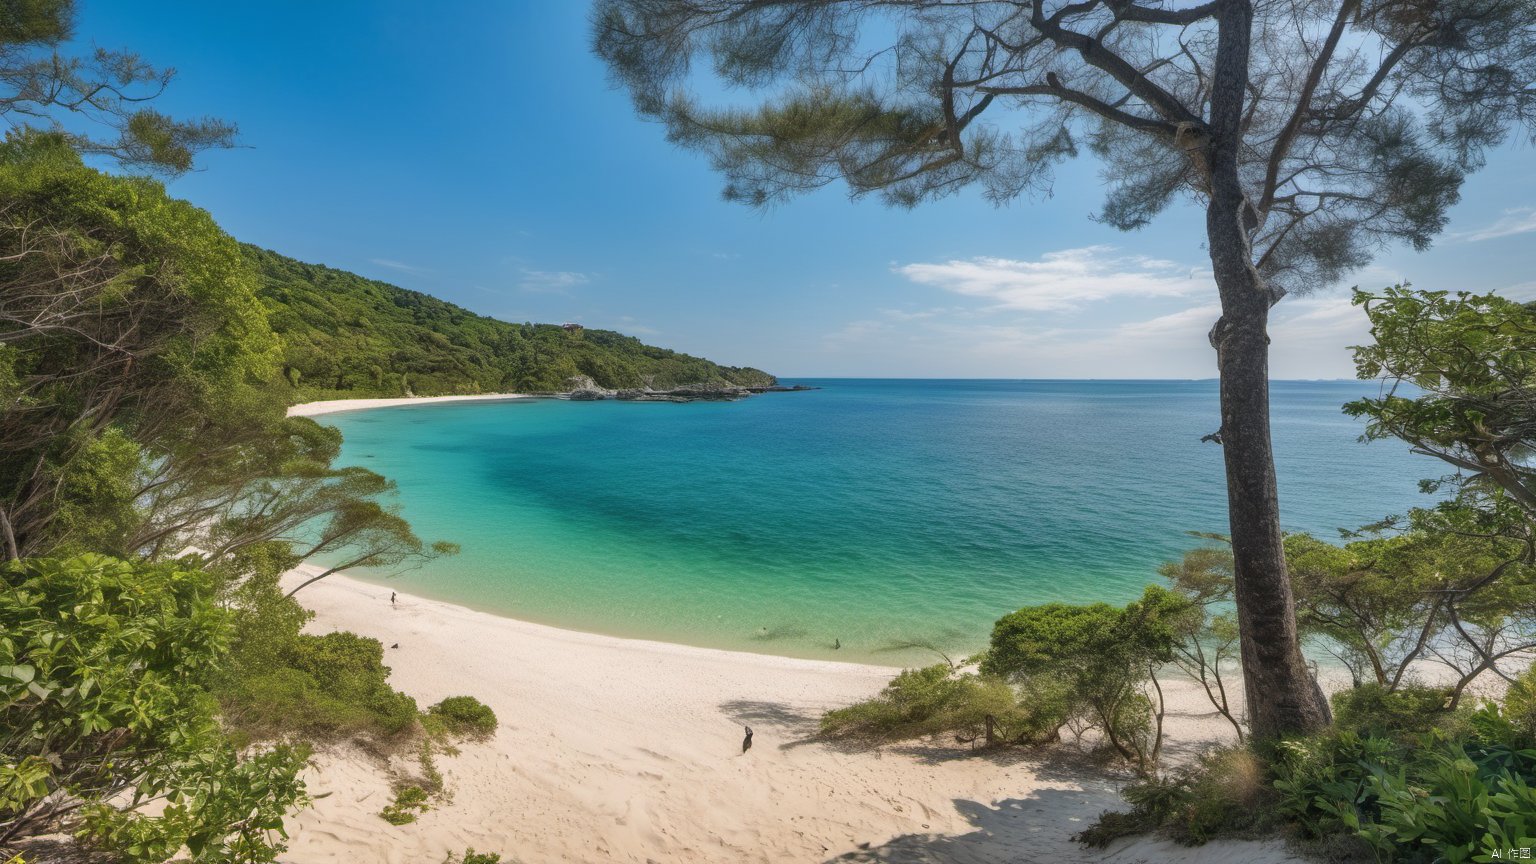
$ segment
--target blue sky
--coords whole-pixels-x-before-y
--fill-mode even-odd
[[[589,50],[585,2],[272,2],[257,4],[81,0],[78,34],[82,42],[132,49],[180,74],[159,107],[177,115],[217,115],[239,123],[243,148],[207,155],[200,171],[172,182],[173,193],[206,207],[236,238],[422,291],[508,321],[577,321],[733,364],[756,365],[784,376],[1039,377],[1212,377],[1215,359],[1203,337],[1215,315],[1198,211],[1175,209],[1141,232],[1121,233],[1087,219],[1101,201],[1096,164],[1085,157],[1059,171],[1052,197],[994,208],[973,191],[908,212],[848,199],[841,188],[826,189],[765,213],[720,201],[720,181],[699,155],[672,149],[657,126],[639,120]],[[1408,279],[1420,287],[1496,291],[1536,298],[1536,152],[1524,139],[1494,154],[1485,170],[1468,181],[1446,235],[1427,253],[1393,249],[1351,281],[1370,287]],[[1283,302],[1273,328],[1275,378],[1351,377],[1348,346],[1365,340],[1362,318],[1339,288]]]

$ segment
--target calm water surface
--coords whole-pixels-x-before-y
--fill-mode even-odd
[[[424,538],[460,542],[463,554],[389,581],[400,589],[530,620],[596,632],[789,655],[899,664],[923,659],[915,641],[962,653],[983,646],[992,620],[1022,605],[1054,601],[1128,601],[1156,578],[1155,567],[1197,543],[1185,531],[1226,531],[1220,447],[1199,440],[1219,425],[1215,382],[1127,382],[821,380],[822,391],[764,395],[738,403],[646,404],[544,400],[430,405],[361,411],[322,418],[345,432],[344,463],[368,466],[398,481],[402,509]],[[1339,413],[1341,403],[1376,390],[1360,382],[1275,382],[1271,395],[1284,527],[1327,536],[1424,502],[1415,482],[1438,471],[1397,442],[1358,443],[1361,425]]]

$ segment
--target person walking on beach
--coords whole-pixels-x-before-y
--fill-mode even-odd
[[[392,591],[391,594],[390,601],[392,606],[396,606],[396,596],[397,598],[396,592]]]

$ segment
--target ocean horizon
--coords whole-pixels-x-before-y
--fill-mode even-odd
[[[740,402],[671,404],[529,400],[424,404],[354,411],[322,418],[345,433],[342,462],[377,469],[400,484],[396,502],[424,539],[456,541],[463,553],[392,578],[377,570],[353,574],[411,593],[539,623],[611,635],[800,657],[908,666],[983,648],[993,620],[1019,606],[1049,602],[1127,602],[1158,579],[1157,566],[1204,542],[1189,532],[1225,533],[1226,503],[1219,446],[1199,440],[1219,426],[1215,380],[784,378],[823,389],[762,395]],[[1417,487],[1439,467],[1395,440],[1361,444],[1362,425],[1339,411],[1342,403],[1380,390],[1376,381],[1272,381],[1273,423],[1284,527],[1325,538],[1431,502]]]

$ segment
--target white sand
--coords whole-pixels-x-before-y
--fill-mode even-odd
[[[420,397],[374,398],[344,399],[309,402],[291,406],[288,410],[288,416],[303,416],[310,417],[346,411],[417,404],[474,401],[501,401],[526,398],[532,398],[525,394],[507,393],[503,394],[490,394]]]
[[[1118,806],[1112,779],[1066,747],[1045,755],[1015,751],[973,757],[957,746],[904,746],[864,751],[809,741],[819,712],[876,693],[895,669],[722,651],[564,631],[403,594],[391,608],[389,587],[334,575],[297,595],[316,612],[315,630],[346,629],[401,646],[385,652],[393,683],[425,706],[450,695],[471,694],[491,705],[502,723],[495,739],[439,761],[452,796],[409,826],[393,827],[376,814],[391,799],[390,780],[379,760],[347,747],[319,755],[309,777],[311,793],[324,796],[290,822],[289,862],[388,862],[434,864],[470,845],[521,862],[817,862],[837,860],[897,862],[1258,862],[1294,861],[1275,843],[1224,842],[1192,850],[1149,838],[1119,842],[1108,850],[1087,850],[1068,839],[1104,809]],[[1169,734],[1176,749],[1187,750],[1231,733],[1190,684],[1170,687]],[[741,754],[742,725],[755,728],[754,747]]]

